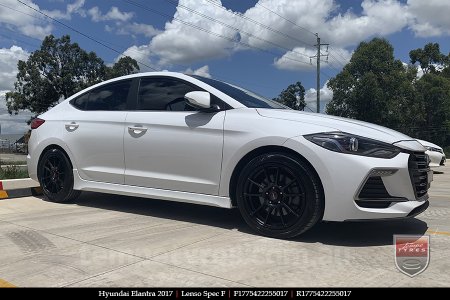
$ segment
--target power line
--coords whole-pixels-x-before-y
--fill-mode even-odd
[[[293,21],[292,21],[288,19],[276,12],[272,10],[258,2],[256,5],[261,7],[274,14],[288,22],[297,27],[315,36],[317,34],[299,25]]]
[[[47,21],[47,19],[43,17],[44,18],[42,18],[38,16],[29,14],[25,12],[9,7],[5,5],[0,4],[0,6],[7,8],[25,15],[27,15],[36,19],[41,20]],[[124,50],[127,50],[133,53],[139,53],[139,52],[117,44],[103,40],[97,37],[96,39],[106,44],[107,43],[111,45],[113,45],[120,48]],[[31,39],[36,40],[41,42],[43,40],[27,36],[26,35],[10,30],[12,29],[6,28],[7,29],[11,31],[15,34],[19,34],[23,36]],[[145,66],[147,65],[137,60],[135,60],[139,63]],[[177,65],[179,66],[186,67],[183,65]],[[57,23],[57,25],[61,26],[62,25]],[[33,45],[38,48],[40,47],[35,45]],[[25,43],[27,42],[22,42]]]
[[[235,13],[231,12],[221,5],[217,3],[213,0],[205,0],[216,6],[226,11],[227,12],[253,23],[265,29],[283,36],[289,39],[294,40],[302,44],[306,45],[310,47],[314,47],[315,46],[311,44],[282,32],[267,25],[261,23],[247,16],[237,13]]]
[[[347,58],[345,58],[345,53],[344,55],[342,51],[341,53],[341,49],[337,48],[334,48],[330,46],[331,49],[335,51],[337,55],[341,57],[346,64],[347,62]]]
[[[274,56],[278,58],[279,54],[273,52],[256,46],[254,46],[236,39],[214,32],[197,25],[185,21],[180,19],[181,18],[173,17],[153,9],[145,5],[129,0],[121,0],[127,3],[134,6],[162,16],[166,17],[170,19],[171,18],[176,21],[188,26],[204,32],[226,40],[242,45],[249,48],[253,48],[263,52],[265,52]],[[287,59],[298,62],[303,64],[310,65],[310,63],[292,58],[288,57],[284,57]]]
[[[40,20],[45,20],[43,21],[47,20],[45,18],[41,18],[35,15],[30,14],[16,9],[0,3],[0,6],[4,7],[9,9],[29,16]]]
[[[12,37],[4,34],[2,33],[0,33],[0,36],[4,36],[3,37],[8,39],[14,42],[14,41],[18,41],[22,43],[33,47],[37,47],[38,48],[39,46],[35,44],[28,42],[27,41],[15,38]]]
[[[36,9],[20,0],[17,0],[18,2],[32,10],[40,14],[69,29],[81,35],[90,40],[95,42],[100,45],[118,54],[122,57],[127,57],[119,51],[100,41],[76,29],[56,19],[37,9]],[[159,71],[159,70],[144,63],[137,60],[136,59],[137,62],[146,67],[155,71]]]
[[[221,25],[236,31],[240,33],[243,33],[249,36],[274,46],[287,51],[290,51],[299,55],[304,56],[309,58],[309,55],[307,54],[292,50],[283,46],[270,41],[259,37],[251,33],[244,31],[241,29],[228,24],[207,15],[201,13],[194,9],[188,7],[184,5],[174,2],[171,0],[165,0],[170,3],[174,6],[176,7],[180,7],[193,13],[207,19],[217,23]]]

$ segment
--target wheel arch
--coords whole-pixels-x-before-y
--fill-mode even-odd
[[[51,145],[47,145],[41,152],[37,163],[37,174],[39,179],[39,176],[40,168],[39,168],[42,158],[46,152],[52,149],[57,149],[59,150],[65,155],[68,160],[70,164],[71,169],[73,169],[74,168],[73,163],[70,157],[70,156],[65,149],[61,146],[57,144],[49,144]]]
[[[234,195],[236,190],[237,181],[240,173],[246,164],[250,162],[254,158],[262,154],[267,153],[283,153],[292,155],[303,162],[307,164],[317,177],[323,197],[324,197],[324,191],[322,181],[318,173],[312,164],[303,156],[297,152],[289,148],[283,146],[275,145],[270,145],[266,146],[262,146],[252,150],[242,157],[236,165],[233,170],[229,183],[229,195],[233,206],[237,206],[236,200]]]

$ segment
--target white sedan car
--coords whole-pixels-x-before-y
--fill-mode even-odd
[[[322,220],[331,221],[362,220],[413,217],[428,207],[428,190],[431,179],[425,148],[414,139],[387,128],[368,123],[326,115],[295,111],[236,86],[212,79],[169,72],[135,74],[103,82],[77,93],[31,122],[32,132],[29,143],[28,168],[31,177],[39,181],[47,198],[53,201],[62,202],[74,200],[82,190],[185,202],[228,208],[238,207],[247,224],[261,234],[274,237],[287,238],[301,234]]]
[[[417,139],[426,149],[426,153],[429,157],[430,159],[429,166],[432,168],[436,168],[442,166],[444,166],[446,161],[446,157],[442,147],[439,146],[435,144],[422,140]]]

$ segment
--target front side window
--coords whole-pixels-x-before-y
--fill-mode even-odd
[[[194,111],[195,109],[187,104],[184,98],[185,94],[192,91],[198,91],[202,89],[186,84],[182,81],[172,78],[156,78],[148,77],[146,78],[142,78],[140,82],[138,98],[138,110],[147,110],[170,111]]]

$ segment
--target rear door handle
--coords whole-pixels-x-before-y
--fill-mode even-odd
[[[66,130],[71,131],[72,131],[76,130],[79,126],[80,125],[75,122],[70,122],[72,123],[66,123],[65,126]]]
[[[147,130],[147,128],[140,126],[129,126],[128,128],[129,132],[131,132],[135,134],[142,134],[146,132]]]

